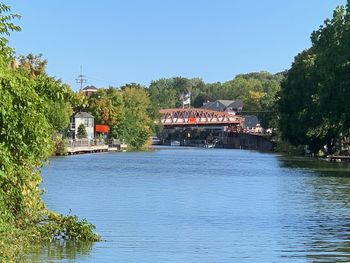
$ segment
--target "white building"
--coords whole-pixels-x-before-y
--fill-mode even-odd
[[[87,132],[87,139],[90,140],[94,139],[94,117],[90,114],[86,112],[77,112],[71,117],[70,124],[70,136],[73,140],[77,139],[78,127],[83,123],[85,127]]]

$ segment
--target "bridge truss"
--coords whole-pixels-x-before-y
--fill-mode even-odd
[[[226,112],[222,112],[199,108],[179,109],[164,109],[160,110],[161,118],[161,122],[165,128],[185,127],[206,126],[227,126],[229,130],[236,131],[240,131],[243,127],[244,121],[242,117],[235,115],[230,114]]]

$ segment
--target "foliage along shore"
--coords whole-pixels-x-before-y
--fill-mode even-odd
[[[45,69],[47,62],[40,56],[29,55],[16,57],[4,36],[21,29],[12,22],[20,16],[12,14],[8,5],[0,3],[0,56],[0,260],[5,262],[24,261],[22,257],[31,245],[54,240],[69,240],[96,241],[101,238],[94,232],[94,227],[85,220],[80,221],[74,216],[62,216],[48,210],[40,197],[42,193],[39,187],[41,181],[40,168],[53,150],[53,145],[63,138],[57,134],[65,134],[70,115],[75,111],[82,110],[91,112],[95,117],[97,123],[111,126],[110,137],[126,139],[131,149],[142,149],[146,147],[151,134],[158,131],[159,127],[154,127],[154,121],[158,116],[158,109],[175,107],[180,105],[179,95],[191,92],[193,105],[199,107],[207,100],[224,99],[240,99],[244,101],[246,112],[257,112],[264,127],[274,128],[276,132],[275,137],[280,151],[301,150],[307,145],[313,154],[330,154],[341,150],[345,144],[349,144],[350,115],[349,103],[345,100],[350,96],[350,0],[346,7],[341,6],[336,9],[332,18],[311,35],[312,47],[297,55],[290,70],[276,74],[265,72],[238,75],[232,80],[222,83],[205,83],[199,78],[190,79],[178,77],[153,81],[148,88],[138,84],[128,84],[118,88],[99,89],[94,95],[88,98],[81,93],[74,93],[67,85],[56,79],[47,75]]]
[[[38,187],[41,182],[40,168],[52,151],[52,135],[55,130],[50,119],[49,104],[57,106],[64,103],[64,95],[68,90],[67,86],[44,74],[37,74],[36,69],[25,67],[24,60],[21,67],[14,66],[15,60],[13,50],[8,46],[6,37],[0,37],[0,44],[0,262],[25,262],[24,253],[28,251],[30,246],[47,241],[68,239],[79,241],[95,241],[100,240],[99,236],[93,232],[94,227],[85,220],[80,221],[74,216],[62,216],[48,210],[41,199],[42,190]],[[7,35],[12,31],[20,31],[19,27],[11,22],[20,16],[9,13],[11,8],[0,2],[0,33]],[[59,88],[60,92],[49,94],[49,92]],[[38,70],[43,65],[37,65]]]

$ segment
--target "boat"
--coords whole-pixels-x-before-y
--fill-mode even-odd
[[[157,136],[153,136],[152,138],[151,136],[152,144],[153,145],[159,145],[161,141],[160,140]]]
[[[171,141],[170,145],[173,146],[180,146],[180,141],[175,140],[171,140]]]
[[[205,142],[204,147],[205,148],[215,148],[216,144],[220,141],[218,139],[214,139],[212,143],[209,143]]]
[[[206,144],[205,143],[204,148],[215,148],[215,144]]]

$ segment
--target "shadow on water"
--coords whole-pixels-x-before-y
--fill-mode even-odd
[[[307,200],[309,208],[312,213],[305,213],[304,219],[305,231],[302,231],[304,236],[304,255],[308,262],[321,263],[350,262],[350,164],[342,163],[331,163],[321,160],[316,160],[311,158],[295,157],[283,157],[280,158],[280,166],[294,171],[302,171],[307,174],[306,187],[305,191],[309,191],[309,199]]]
[[[44,246],[39,246],[32,249],[30,254],[27,258],[29,262],[57,262],[55,261],[64,262],[74,262],[78,258],[82,259],[87,258],[90,256],[94,242],[85,242],[63,241],[55,241],[42,245]]]
[[[280,159],[281,163],[281,167],[285,168],[296,169],[302,169],[317,173],[319,176],[346,177],[350,177],[350,163],[330,163],[324,160],[312,158],[305,157],[301,157],[281,156]]]

